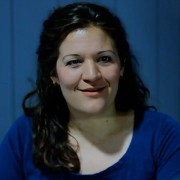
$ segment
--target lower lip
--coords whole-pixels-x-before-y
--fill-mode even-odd
[[[81,91],[83,95],[84,94],[86,96],[92,97],[96,97],[100,95],[104,89],[100,89],[102,90],[92,92],[88,91]]]

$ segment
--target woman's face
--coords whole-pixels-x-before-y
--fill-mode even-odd
[[[93,26],[86,28],[77,30],[70,33],[64,40],[60,46],[59,51],[59,55],[56,66],[57,73],[57,77],[51,77],[52,80],[60,85],[63,95],[67,103],[70,113],[85,113],[90,115],[95,114],[101,113],[110,109],[114,110],[115,105],[114,104],[115,97],[117,92],[120,75],[124,74],[123,73],[123,67],[121,67],[119,56],[117,51],[111,38],[103,31],[99,28]]]

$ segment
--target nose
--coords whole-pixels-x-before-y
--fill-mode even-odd
[[[102,77],[101,74],[100,70],[97,64],[92,60],[87,60],[84,64],[83,72],[82,77],[85,82],[93,82],[100,79]]]

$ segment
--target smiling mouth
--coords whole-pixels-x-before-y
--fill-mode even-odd
[[[78,90],[80,91],[86,96],[92,97],[96,97],[100,95],[101,93],[105,88],[106,87],[101,87],[103,88],[92,88],[82,89]]]
[[[84,89],[80,89],[80,91],[85,92],[97,92],[101,91],[106,87],[101,87],[103,88],[90,88]]]

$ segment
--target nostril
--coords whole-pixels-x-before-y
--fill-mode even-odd
[[[93,74],[87,74],[83,76],[83,80],[86,82],[93,82],[99,80],[101,77],[101,73],[95,73]]]
[[[95,81],[100,79],[101,77],[101,73],[99,72],[85,72],[83,75],[83,80],[89,82]]]

